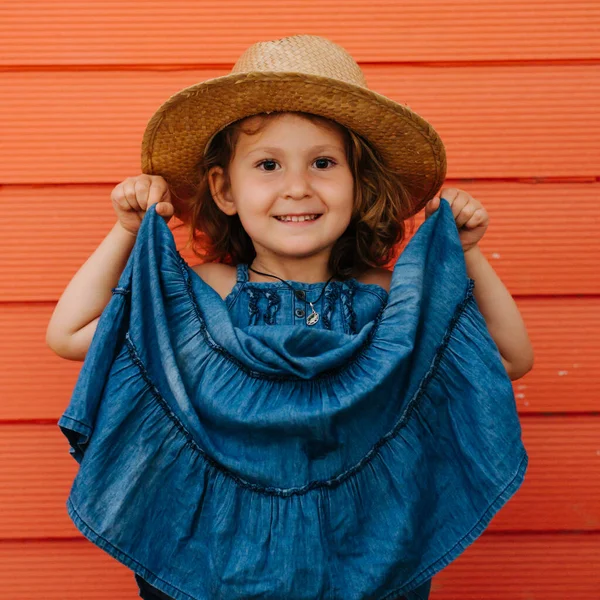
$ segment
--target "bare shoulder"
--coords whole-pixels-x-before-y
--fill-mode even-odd
[[[219,263],[203,263],[191,267],[202,279],[206,283],[210,285],[224,300],[231,291],[236,282],[236,268],[232,266]]]
[[[375,284],[380,286],[385,289],[386,292],[389,292],[391,283],[392,271],[383,267],[375,267],[369,269],[357,278],[359,282],[367,284]]]

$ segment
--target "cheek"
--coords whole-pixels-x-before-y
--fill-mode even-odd
[[[354,199],[354,189],[353,182],[349,181],[332,187],[328,196],[330,200],[331,207],[341,214],[347,215],[351,215],[353,209]]]
[[[313,185],[316,190],[331,202],[338,204],[347,202],[349,197],[353,197],[354,189],[354,184],[351,177],[338,178],[329,179],[325,178],[315,181]]]
[[[271,207],[273,194],[263,186],[253,184],[252,180],[247,180],[244,185],[233,191],[237,210],[240,215],[255,216],[258,214],[263,214],[270,211]]]
[[[334,179],[326,182],[331,188],[332,192],[334,192],[337,197],[347,199],[354,194],[354,182],[353,177],[350,171],[345,171]]]

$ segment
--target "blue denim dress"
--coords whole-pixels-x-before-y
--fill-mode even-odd
[[[277,325],[298,326],[313,329],[327,329],[354,335],[377,317],[388,297],[388,292],[379,285],[363,283],[354,278],[343,281],[331,280],[323,291],[324,282],[310,284],[289,280],[285,283],[275,280],[271,282],[249,282],[248,264],[240,263],[237,267],[237,280],[232,290],[224,300],[234,326],[244,328],[253,325]],[[312,311],[309,302],[313,305],[320,318],[314,325],[307,324],[307,318]]]
[[[248,264],[239,263],[236,268],[237,278],[234,287],[224,300],[234,326],[239,327],[262,324],[333,329],[347,333],[356,333],[365,325],[376,318],[388,296],[388,292],[380,286],[372,284],[365,284],[352,277],[342,282],[332,281],[323,289],[323,282],[310,284],[289,280],[285,283],[275,280],[271,282],[249,282]],[[140,596],[145,600],[165,600],[170,598],[136,574],[135,578],[140,590]],[[319,316],[318,322],[309,326],[307,319],[312,310],[307,302],[311,302]],[[420,595],[416,595],[418,591],[411,593],[416,598],[428,598],[430,580],[421,586]]]
[[[523,482],[527,461],[511,383],[473,295],[450,205],[443,200],[438,210],[419,228],[394,265],[389,293],[378,287],[338,281],[317,309],[323,317],[311,327],[295,311],[307,307],[281,283],[249,283],[241,266],[235,288],[225,301],[187,265],[177,251],[171,231],[152,206],[145,215],[134,248],[111,299],[102,314],[68,406],[58,422],[79,468],[66,503],[68,515],[83,535],[160,592],[176,600],[249,599],[423,600],[429,596],[431,578],[472,544]],[[320,284],[296,284],[308,294],[317,293]]]

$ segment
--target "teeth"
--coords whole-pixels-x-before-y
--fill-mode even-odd
[[[316,219],[319,215],[308,215],[304,216],[280,216],[274,217],[281,221],[291,221],[296,222],[308,220],[312,220]]]

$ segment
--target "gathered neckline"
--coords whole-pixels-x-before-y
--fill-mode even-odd
[[[249,280],[248,267],[247,263],[239,263],[236,266],[236,281],[234,288],[240,284],[245,284],[255,286],[263,286],[289,289],[286,283],[300,289],[314,289],[322,287],[327,281],[310,283],[293,280],[275,281],[262,281],[258,282]],[[389,293],[387,290],[378,284],[372,283],[364,283],[353,277],[343,280],[331,280],[328,284],[334,284],[347,285],[349,284],[361,287],[370,288],[376,288],[388,295]],[[241,266],[245,274],[245,281],[239,279],[239,269]]]
[[[228,307],[233,298],[237,298],[239,292],[245,287],[272,290],[279,292],[289,292],[302,290],[310,294],[311,292],[321,290],[323,286],[326,282],[320,282],[308,283],[291,280],[279,281],[267,281],[261,282],[249,281],[248,276],[248,264],[239,262],[236,266],[236,281],[233,287],[223,301]],[[325,291],[326,297],[332,288],[330,284],[337,284],[341,289],[348,288],[358,288],[367,291],[378,296],[383,303],[387,302],[390,293],[380,285],[372,283],[364,283],[353,277],[342,281],[335,280],[331,280],[328,287]]]

